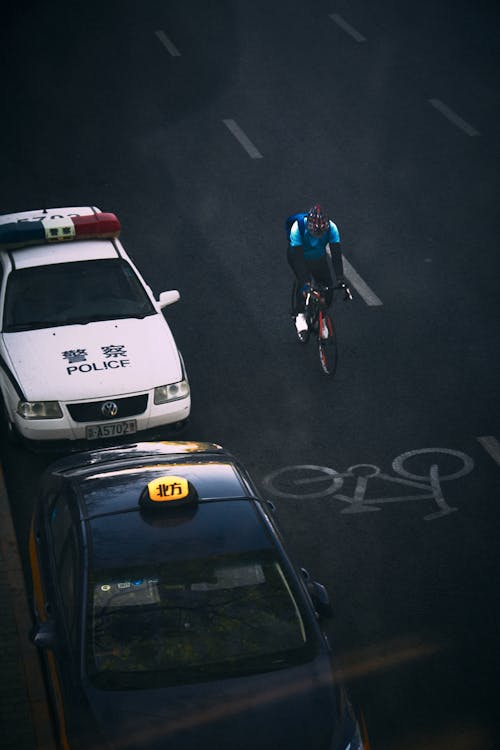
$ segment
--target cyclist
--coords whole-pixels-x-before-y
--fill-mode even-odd
[[[309,209],[302,224],[299,219],[292,224],[287,253],[287,259],[296,277],[297,283],[297,294],[293,311],[298,336],[300,340],[305,340],[308,328],[304,313],[305,295],[310,284],[311,276],[319,283],[330,287],[325,299],[327,306],[331,305],[334,284],[327,256],[327,246],[329,246],[332,262],[337,284],[345,284],[342,255],[340,248],[340,237],[338,229],[334,222],[330,220],[320,205],[316,204]]]

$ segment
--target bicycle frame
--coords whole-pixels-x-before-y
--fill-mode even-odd
[[[333,287],[319,284],[313,280],[305,295],[304,312],[305,318],[308,328],[307,335],[300,335],[299,339],[302,344],[306,344],[311,334],[315,335],[322,372],[328,375],[334,375],[337,365],[338,355],[337,340],[334,322],[328,309],[327,300],[335,289],[343,289],[345,300],[352,300],[352,294],[348,286],[343,283]],[[295,282],[292,291],[292,316],[295,320],[296,313],[297,282]]]
[[[336,370],[338,357],[336,333],[332,318],[328,310],[327,300],[330,295],[331,287],[313,283],[305,296],[305,305],[304,310],[309,332],[313,334],[316,338],[321,369],[325,375],[334,375]],[[347,287],[343,287],[347,296],[351,296]]]
[[[326,305],[325,294],[329,292],[329,287],[325,287],[317,286],[310,289],[307,293],[305,299],[305,316],[310,332],[318,331],[318,338],[321,339],[321,333],[323,326],[323,322],[326,321],[329,336],[333,335],[333,326],[330,316],[326,311],[327,307]]]

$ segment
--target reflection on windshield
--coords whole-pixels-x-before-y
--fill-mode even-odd
[[[142,317],[156,313],[152,304],[130,265],[121,258],[74,262],[14,270],[9,276],[7,286],[3,330],[9,332],[129,317]]]
[[[180,570],[171,566],[138,574],[134,571],[92,576],[89,592],[87,643],[87,667],[93,682],[103,689],[144,688],[277,669],[303,661],[310,656],[304,621],[279,562],[275,560],[233,560],[221,558],[215,563],[209,560],[182,561]]]

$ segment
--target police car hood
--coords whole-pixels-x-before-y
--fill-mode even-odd
[[[27,401],[48,400],[66,401],[117,396],[151,389],[156,386],[177,382],[183,377],[178,351],[169,327],[160,313],[140,319],[130,318],[2,334],[9,361],[9,366]]]
[[[343,748],[348,744],[353,725],[348,703],[344,702],[342,689],[334,686],[328,660],[324,658],[321,670],[318,663],[248,677],[172,687],[159,690],[91,691],[87,693],[96,724],[108,748],[139,747],[143,750],[213,748],[220,750],[253,750],[257,747],[271,750],[315,747],[330,750],[333,738],[344,740]]]

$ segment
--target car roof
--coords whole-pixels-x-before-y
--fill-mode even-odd
[[[85,525],[88,542],[90,567],[98,569],[141,566],[169,561],[262,551],[278,546],[270,527],[266,522],[257,497],[244,470],[228,452],[214,444],[179,442],[175,443],[140,444],[96,452],[101,458],[91,451],[60,462],[53,473],[63,474],[75,493],[81,521]],[[141,496],[152,480],[171,477],[184,479],[195,489],[196,501],[178,507],[173,503],[157,503],[157,507],[145,509],[140,505]]]
[[[122,253],[115,240],[103,239],[95,240],[80,240],[76,242],[63,242],[51,245],[43,244],[26,247],[9,251],[13,267],[19,269],[71,262],[99,260],[120,257]]]
[[[255,501],[250,498],[242,498],[198,503],[195,507],[185,506],[176,510],[143,513],[139,510],[97,517],[85,522],[89,569],[106,569],[152,567],[175,561],[220,559],[231,555],[233,560],[251,555],[260,557],[277,546],[263,515],[259,510]]]
[[[85,473],[91,473],[96,470],[96,465],[101,467],[126,465],[163,459],[167,460],[171,457],[195,455],[231,455],[218,444],[210,442],[180,440],[152,441],[142,441],[107,447],[98,446],[63,456],[50,464],[46,470],[47,474],[70,476]]]
[[[121,468],[114,470],[110,468],[92,475],[80,476],[78,480],[78,487],[86,518],[139,510],[139,501],[141,494],[150,481],[163,477],[180,477],[188,481],[195,489],[199,502],[228,499],[247,498],[249,494],[234,464],[224,460],[214,461],[210,458],[184,458],[172,462]],[[157,512],[170,512],[162,509]]]
[[[97,516],[131,511],[139,508],[140,495],[149,482],[160,477],[179,476],[191,483],[195,490],[199,502],[252,497],[255,493],[245,472],[233,456],[217,444],[188,441],[166,441],[162,442],[147,442],[87,451],[61,459],[50,466],[47,473],[64,476],[73,486],[78,495],[82,516],[88,519]]]

